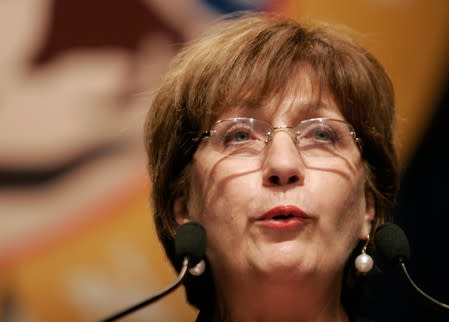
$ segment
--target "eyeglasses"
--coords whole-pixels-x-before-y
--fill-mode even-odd
[[[231,157],[255,157],[260,155],[264,151],[266,146],[272,141],[275,131],[285,131],[292,132],[292,137],[304,160],[311,161],[315,161],[348,155],[356,149],[361,150],[361,142],[352,126],[348,123],[342,120],[326,118],[315,118],[304,120],[294,126],[283,126],[273,127],[267,123],[256,119],[243,117],[232,118],[220,120],[215,123],[211,130],[203,132],[199,137],[192,139],[197,142],[207,139],[215,151]]]

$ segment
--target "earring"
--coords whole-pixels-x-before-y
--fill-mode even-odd
[[[199,276],[204,273],[205,269],[205,264],[204,260],[199,261],[196,265],[189,269],[190,274],[194,275],[195,276]]]
[[[361,254],[356,257],[355,262],[355,266],[358,272],[362,274],[366,274],[373,268],[374,262],[372,257],[366,253],[367,246],[369,242],[369,234],[368,237],[361,251]]]

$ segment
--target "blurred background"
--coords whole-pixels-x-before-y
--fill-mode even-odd
[[[449,267],[446,263],[449,208],[447,199],[449,176],[449,4],[447,0],[252,0],[89,0],[0,0],[0,322],[94,322],[148,297],[167,285],[175,278],[175,273],[168,263],[154,233],[147,175],[142,140],[142,127],[152,93],[170,60],[184,43],[194,38],[224,13],[241,10],[275,11],[300,20],[316,20],[345,25],[360,33],[359,41],[372,51],[384,65],[393,80],[397,97],[397,142],[402,172],[402,190],[394,218],[409,235],[412,251],[410,272],[416,283],[437,299],[449,304]],[[448,321],[449,313],[425,304],[395,272],[385,271],[374,279],[367,312],[383,321]],[[179,322],[194,321],[197,312],[185,302],[183,289],[179,290],[160,301],[121,320],[130,322],[145,321]]]

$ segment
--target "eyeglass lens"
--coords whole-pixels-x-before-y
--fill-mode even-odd
[[[292,134],[292,138],[295,142],[302,156],[310,161],[318,161],[323,158],[329,158],[348,153],[356,146],[351,131],[349,124],[343,121],[323,118],[312,119],[303,121],[293,128],[288,127],[276,128],[272,128],[269,124],[255,119],[247,118],[235,118],[218,121],[212,131],[210,142],[218,152],[228,156],[243,157],[254,157],[260,155],[273,138],[276,131],[283,130],[287,130]]]

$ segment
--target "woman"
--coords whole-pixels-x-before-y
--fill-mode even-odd
[[[370,268],[370,238],[377,226],[387,220],[397,189],[397,166],[392,137],[394,106],[391,81],[375,58],[349,38],[327,26],[308,26],[280,17],[259,13],[244,15],[223,21],[202,38],[186,47],[177,57],[154,98],[146,126],[146,144],[152,181],[152,193],[157,231],[169,258],[179,268],[173,252],[173,241],[175,228],[188,221],[200,222],[207,231],[206,273],[200,277],[190,276],[186,282],[187,300],[200,309],[199,321],[355,321],[363,276]],[[363,263],[354,264],[356,256]]]

